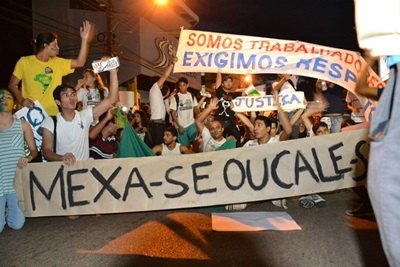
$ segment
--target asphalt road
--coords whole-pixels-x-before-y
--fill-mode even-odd
[[[309,266],[356,266],[388,266],[382,249],[376,224],[374,218],[360,219],[348,217],[344,214],[345,210],[357,205],[356,195],[347,190],[322,195],[327,199],[326,207],[305,210],[299,206],[296,198],[289,199],[287,211],[301,227],[301,231],[216,232],[211,229],[211,213],[219,209],[192,209],[104,215],[98,216],[82,216],[76,220],[72,221],[64,217],[28,218],[24,228],[17,232],[6,227],[0,235],[0,266],[179,266],[288,266],[292,267]],[[268,202],[257,202],[250,206],[246,211],[283,211]]]

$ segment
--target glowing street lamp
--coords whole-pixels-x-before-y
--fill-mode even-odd
[[[159,6],[166,6],[168,4],[169,0],[153,0],[154,3]]]

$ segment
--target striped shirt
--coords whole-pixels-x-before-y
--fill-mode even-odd
[[[17,164],[20,158],[25,156],[24,149],[24,136],[22,127],[20,119],[15,118],[13,123],[11,127],[7,129],[0,130],[0,174],[0,196],[3,196],[7,194],[15,193],[14,184],[14,180],[16,172]]]

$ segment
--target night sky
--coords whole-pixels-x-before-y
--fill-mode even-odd
[[[194,29],[236,34],[291,40],[296,40],[356,51],[358,50],[358,46],[354,26],[354,5],[353,0],[247,0],[185,0],[186,4],[199,16],[200,23]]]

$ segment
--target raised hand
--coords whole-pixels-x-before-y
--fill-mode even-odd
[[[212,98],[209,103],[209,105],[208,105],[210,109],[215,110],[218,108],[218,104],[220,100],[216,98]]]
[[[86,20],[85,20],[80,28],[80,33],[81,39],[87,41],[85,42],[89,43],[93,40],[95,33],[95,25],[90,22]]]

